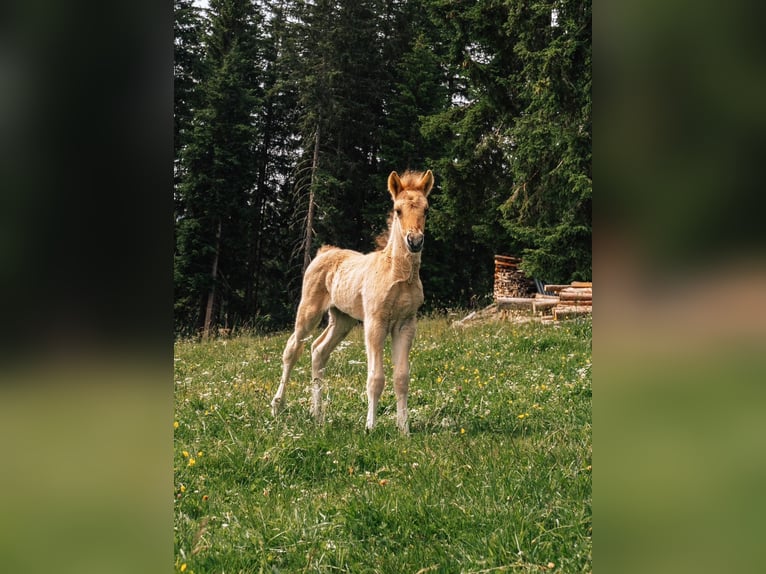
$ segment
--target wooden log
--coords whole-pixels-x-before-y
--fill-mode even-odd
[[[544,290],[550,292],[559,292],[564,289],[577,288],[575,289],[583,288],[587,288],[592,289],[592,282],[579,282],[575,281],[570,284],[548,284],[544,285]]]
[[[568,287],[562,290],[558,293],[585,294],[592,295],[592,288],[580,288]]]
[[[521,259],[517,257],[512,256],[500,255],[495,255],[494,257],[496,262],[501,261],[499,262],[503,262],[517,264],[521,262]]]
[[[511,297],[497,297],[497,304],[499,309],[519,309],[532,310],[535,299],[531,298]]]
[[[563,294],[562,292],[560,299],[561,303],[577,302],[588,301],[592,302],[592,296],[584,296],[568,294]]]
[[[568,288],[560,291],[559,294],[561,301],[584,300],[592,300],[592,289],[582,288],[583,289]]]
[[[544,286],[544,291],[549,292],[553,292],[555,293],[560,291],[563,289],[571,287],[571,285],[547,284],[545,285]]]
[[[569,306],[578,307],[592,307],[593,305],[592,300],[587,300],[583,301],[560,301],[559,306],[565,307]]]
[[[586,314],[592,312],[592,306],[580,306],[568,305],[564,306],[560,305],[554,309],[554,315],[559,314],[565,314],[569,313],[580,314]]]
[[[588,306],[559,306],[553,310],[554,319],[558,320],[582,316],[592,313],[592,307]]]
[[[537,293],[535,295],[535,299],[540,300],[553,300],[558,301],[559,297],[555,295],[549,295]]]
[[[555,308],[559,303],[558,299],[534,299],[532,308],[534,312],[542,311]]]
[[[592,300],[581,300],[579,301],[562,301],[557,305],[564,308],[569,306],[574,307],[592,307]]]

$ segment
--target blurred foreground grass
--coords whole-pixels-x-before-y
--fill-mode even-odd
[[[4,571],[31,573],[56,572],[78,574],[165,572],[172,559],[172,511],[166,497],[171,485],[172,433],[166,420],[172,411],[172,387],[167,384],[167,369],[116,360],[90,359],[86,363],[54,362],[7,372],[0,390],[0,433],[2,510],[0,514],[0,562]]]

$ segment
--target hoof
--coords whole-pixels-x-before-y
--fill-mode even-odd
[[[272,416],[276,417],[281,411],[283,407],[283,403],[281,399],[276,398],[272,400],[271,405],[271,410]]]

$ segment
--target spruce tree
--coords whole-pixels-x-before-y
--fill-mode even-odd
[[[493,84],[514,74],[513,61],[508,59],[503,45],[493,40],[505,16],[504,6],[490,3],[456,4],[442,0],[427,0],[425,4],[432,29],[431,49],[442,71],[442,85],[447,94],[441,108],[421,119],[421,132],[430,154],[430,162],[441,186],[433,196],[428,228],[434,238],[423,266],[424,284],[428,284],[434,305],[443,306],[479,304],[492,290],[493,253],[506,253],[515,248],[499,222],[497,209],[504,199],[503,190],[508,187],[508,166],[502,161],[500,129],[513,113],[507,92]]]
[[[509,160],[514,181],[509,198],[502,207],[503,223],[509,231],[523,246],[523,269],[552,283],[591,279],[592,194],[591,145],[591,4],[589,0],[557,0],[533,5],[520,4],[510,14],[506,29],[517,37],[514,50],[523,66],[519,76],[517,96],[523,107],[506,133],[508,144],[505,151]]]
[[[206,336],[217,322],[226,322],[227,305],[236,297],[235,285],[239,282],[242,264],[246,260],[247,244],[242,244],[242,238],[247,237],[248,213],[257,170],[252,160],[256,134],[253,118],[259,102],[258,65],[260,61],[258,42],[261,18],[254,4],[248,0],[211,0],[209,7],[210,31],[206,41],[206,57],[210,72],[200,89],[201,104],[194,114],[188,142],[180,154],[185,173],[180,188],[185,210],[177,223],[176,284],[176,309],[181,323],[203,329]]]
[[[371,196],[381,194],[377,176],[380,144],[380,128],[383,121],[383,95],[384,77],[381,52],[380,0],[343,0],[339,2],[320,0],[313,3],[299,3],[297,15],[300,38],[300,67],[296,72],[299,78],[301,98],[301,132],[304,154],[298,170],[303,176],[303,201],[307,203],[311,181],[316,210],[311,236],[315,233],[315,243],[331,243],[357,249],[368,249],[373,245],[374,223],[368,219],[367,202]],[[317,133],[319,146],[318,161],[312,170]]]
[[[553,282],[590,278],[591,196],[590,2],[585,0],[546,0],[532,4],[519,0],[461,3],[439,0],[211,0],[204,19],[190,0],[175,0],[176,12],[176,187],[176,323],[179,331],[247,324],[278,328],[291,321],[298,295],[304,253],[311,258],[320,242],[367,251],[384,227],[389,204],[384,181],[391,170],[432,168],[437,178],[427,225],[428,257],[424,258],[422,275],[430,307],[476,303],[492,292],[493,253],[522,255],[529,274]],[[306,221],[311,206],[314,221]]]
[[[174,0],[174,174],[174,193],[176,200],[176,218],[183,209],[183,203],[178,195],[178,186],[182,177],[180,154],[188,141],[194,111],[199,108],[201,102],[198,87],[205,79],[204,40],[205,35],[204,26],[206,22],[199,8],[190,0]]]
[[[441,30],[452,105],[425,120],[423,128],[431,141],[444,145],[435,165],[442,176],[443,194],[435,197],[434,229],[450,248],[462,251],[461,260],[479,262],[468,269],[462,267],[455,278],[441,272],[445,293],[479,294],[491,291],[492,252],[522,255],[527,274],[552,282],[590,278],[591,197],[590,148],[590,3],[570,0],[530,4],[516,0],[497,3],[482,2],[465,5],[435,0],[429,3],[435,26]]]

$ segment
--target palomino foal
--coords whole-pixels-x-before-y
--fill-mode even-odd
[[[387,335],[391,333],[394,387],[397,404],[397,425],[402,433],[409,433],[407,402],[409,379],[409,356],[416,328],[416,312],[425,299],[419,274],[424,237],[425,216],[428,209],[427,197],[433,187],[434,177],[430,170],[424,173],[407,171],[401,177],[393,171],[388,178],[388,188],[393,201],[388,240],[383,250],[366,254],[324,245],[306,270],[303,280],[302,295],[297,312],[294,331],[289,338],[283,353],[283,371],[278,389],[271,403],[272,413],[275,417],[284,405],[285,389],[292,370],[307,340],[318,325],[324,313],[329,311],[329,324],[311,346],[312,375],[312,393],[311,412],[319,422],[323,419],[322,380],[325,366],[331,352],[359,320],[363,321],[368,365],[367,387],[368,405],[366,429],[375,427],[378,402],[384,386],[383,350]]]

